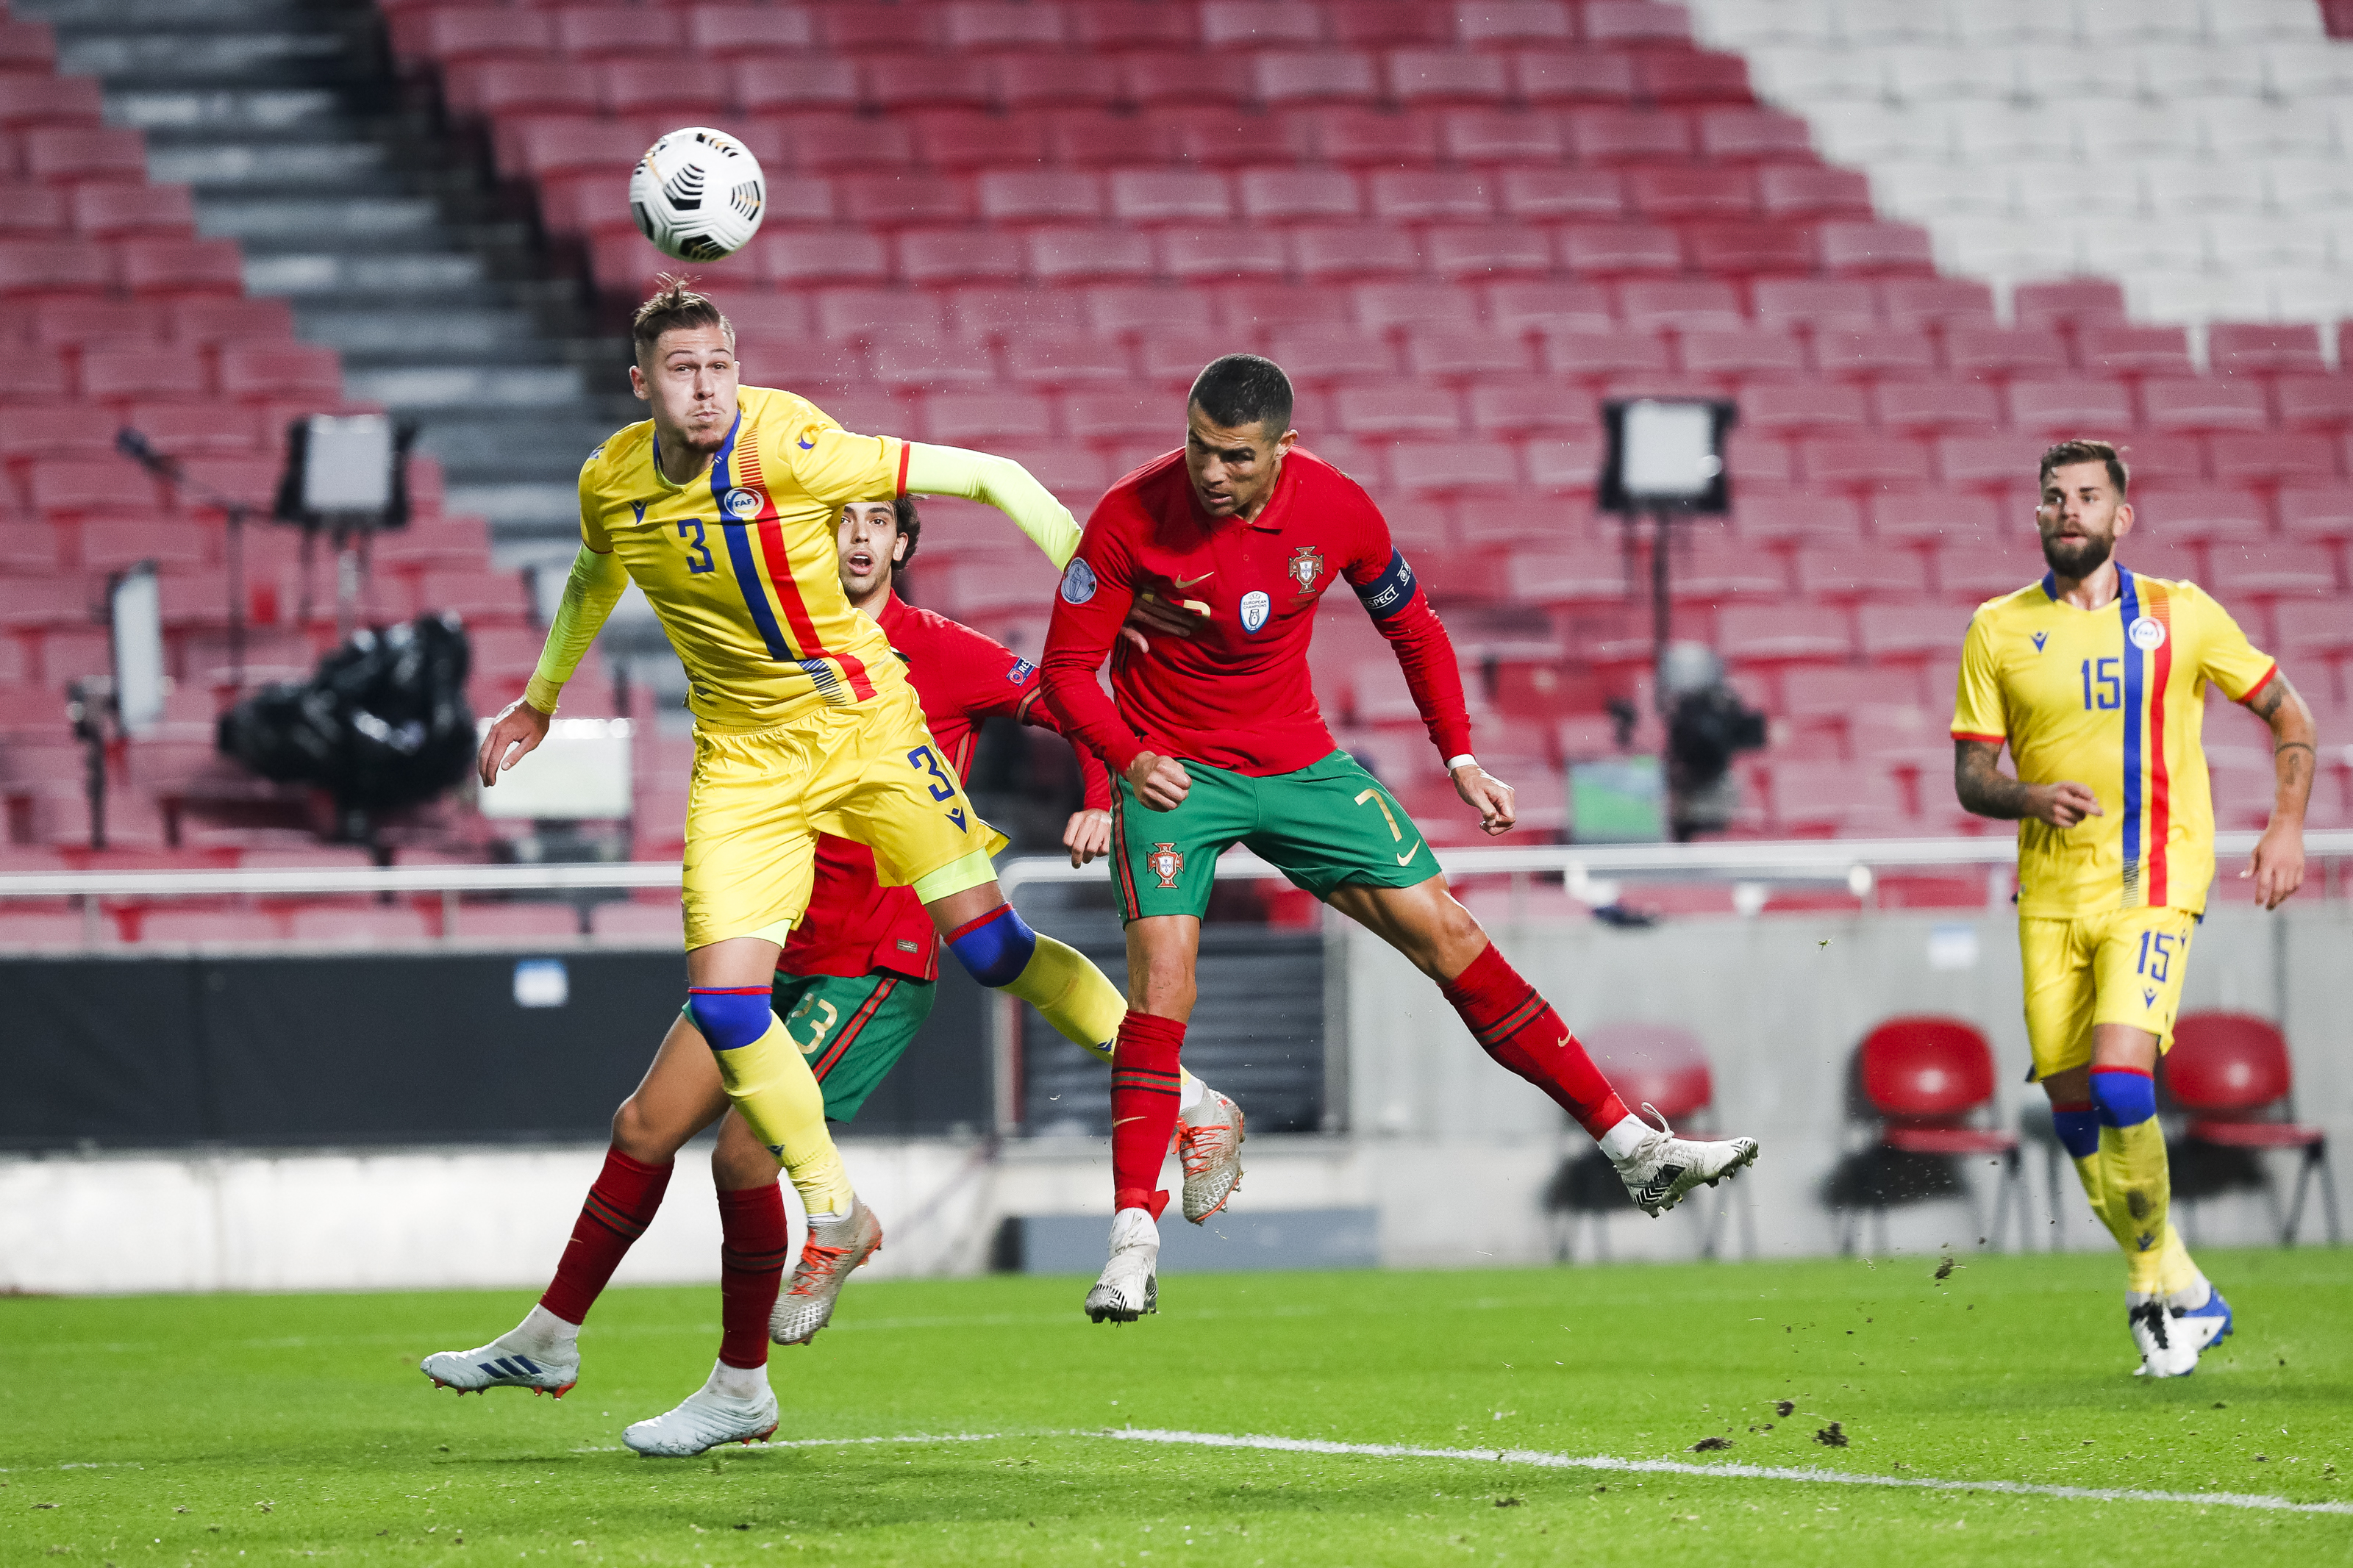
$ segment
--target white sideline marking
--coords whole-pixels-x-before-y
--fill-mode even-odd
[[[1518,1449],[1456,1449],[1137,1428],[1107,1429],[1096,1435],[1116,1439],[1171,1445],[1385,1458],[1411,1458],[1525,1465],[1537,1468],[1786,1480],[1808,1483],[1948,1491],[1974,1491],[2087,1500],[2187,1503],[2265,1510],[2330,1514],[2353,1514],[2353,1503],[2332,1501],[2305,1502],[2258,1494],[2105,1489],[2010,1481],[1902,1478],[1806,1468],[1760,1466],[1742,1463],[1702,1464],[1678,1461],[1623,1459],[1607,1456],[1574,1456]]]

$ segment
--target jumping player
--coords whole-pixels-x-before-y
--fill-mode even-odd
[[[1007,839],[975,814],[881,627],[852,609],[838,578],[837,523],[842,506],[914,492],[961,495],[1004,510],[1060,566],[1076,542],[1070,514],[1017,463],[976,453],[849,433],[793,393],[740,385],[733,329],[712,302],[670,279],[635,314],[630,383],[652,417],[622,429],[590,455],[580,478],[582,543],[528,690],[491,726],[477,760],[485,786],[543,739],[562,689],[628,582],[640,585],[686,669],[697,741],[686,827],[682,891],[691,1017],[713,1051],[724,1089],[757,1140],[789,1171],[811,1221],[801,1278],[812,1328],[825,1320],[846,1276],[881,1242],[880,1225],[855,1195],[824,1122],[822,1089],[770,1004],[781,947],[807,904],[820,832],[873,848],[881,885],[911,887],[953,952],[980,984],[1028,1000],[1066,1037],[1102,1043],[1117,1032],[1120,994],[1082,954],[1031,930],[998,890],[989,858]],[[515,1381],[553,1388],[565,1380],[553,1371]],[[550,1357],[565,1336],[544,1322]]]
[[[802,1343],[814,1333],[806,1293],[778,1294],[787,1233],[775,1160],[732,1110],[707,1044],[682,1011],[638,1089],[615,1113],[613,1146],[538,1309],[575,1331],[660,1201],[678,1150],[714,1121],[722,1121],[712,1165],[723,1225],[721,1351],[710,1381],[669,1413],[628,1426],[624,1442],[640,1453],[677,1457],[774,1431],[777,1408],[765,1373],[769,1342]],[[823,1089],[827,1121],[848,1123],[898,1060],[929,1014],[936,990],[939,940],[912,890],[878,886],[871,850],[830,835],[819,838],[809,913],[786,942],[776,978],[776,1008]],[[840,584],[854,608],[877,622],[906,665],[933,736],[962,777],[969,770],[979,722],[997,714],[1052,729],[1034,667],[976,631],[900,600],[892,584],[919,545],[921,521],[912,499],[847,505],[838,534]],[[1239,1176],[1240,1111],[1227,1097],[1200,1086],[1195,1111],[1180,1132],[1188,1201],[1214,1208]],[[1063,841],[1079,866],[1105,852],[1110,836],[1108,776],[1099,760],[1080,752],[1086,805],[1068,821]],[[480,1350],[428,1356],[422,1368],[438,1382],[483,1386],[481,1363],[531,1354],[496,1342]],[[576,1350],[558,1369],[577,1378]]]
[[[1209,363],[1188,395],[1187,446],[1124,478],[1099,504],[1062,581],[1042,662],[1048,699],[1061,710],[1065,734],[1102,753],[1119,773],[1111,857],[1126,925],[1130,1008],[1120,1026],[1113,1072],[1114,1221],[1109,1265],[1084,1302],[1092,1320],[1130,1321],[1156,1308],[1158,1174],[1180,1096],[1180,1050],[1195,995],[1195,958],[1219,854],[1240,840],[1307,889],[1389,942],[1434,981],[1488,1053],[1567,1107],[1614,1161],[1635,1204],[1654,1215],[1756,1158],[1754,1140],[1693,1142],[1632,1117],[1549,1005],[1511,967],[1448,888],[1404,807],[1334,742],[1319,714],[1305,656],[1319,597],[1345,579],[1391,645],[1459,794],[1494,835],[1514,826],[1514,791],[1477,765],[1453,649],[1373,502],[1353,480],[1296,446],[1291,383],[1271,361],[1238,353]],[[1192,634],[1113,647],[1132,606],[1145,594],[1197,616]],[[1109,652],[1115,704],[1096,682]]]
[[[2137,1374],[2164,1377],[2194,1372],[2201,1350],[2232,1330],[2232,1310],[2198,1268],[2169,1222],[2169,1173],[2152,1083],[2157,1058],[2169,1047],[2194,929],[2202,918],[2212,868],[2214,820],[2200,733],[2208,683],[2265,720],[2274,737],[2276,794],[2269,823],[2243,872],[2259,904],[2274,909],[2301,886],[2302,826],[2316,764],[2312,715],[2274,661],[2253,649],[2232,618],[2196,584],[2138,575],[2113,559],[2133,524],[2126,467],[2109,443],[2071,439],[2042,455],[2037,524],[2048,571],[2039,582],[1979,605],[1966,633],[1953,726],[1957,800],[1978,816],[2018,820],[2019,919],[2032,1064],[2094,1210],[2126,1254],[2128,1326],[2143,1361]],[[2014,780],[1996,771],[2006,742],[2017,766]]]

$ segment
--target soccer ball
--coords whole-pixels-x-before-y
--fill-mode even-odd
[[[691,262],[712,262],[731,255],[750,241],[760,226],[765,208],[765,177],[758,161],[740,141],[718,130],[691,126],[664,134],[645,153],[630,177],[629,198],[634,217],[645,237],[668,256]]]

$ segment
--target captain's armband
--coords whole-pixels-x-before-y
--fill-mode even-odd
[[[1372,619],[1377,622],[1391,618],[1411,603],[1419,592],[1416,576],[1400,552],[1393,548],[1391,558],[1379,575],[1369,584],[1352,586]]]

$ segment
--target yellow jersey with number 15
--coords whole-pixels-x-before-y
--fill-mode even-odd
[[[2276,673],[2275,662],[2255,650],[2222,606],[2193,584],[2142,576],[2119,567],[2119,598],[2094,612],[2055,599],[2052,577],[1983,605],[1975,612],[1965,639],[1952,732],[1955,738],[2009,743],[2020,780],[2031,784],[2078,782],[2097,794],[2104,814],[2063,830],[2029,818],[2019,823],[2020,914],[2069,919],[2120,909],[2168,907],[2202,912],[2213,867],[2213,813],[2200,738],[2205,687],[2211,681],[2236,702],[2252,697]]]
[[[903,492],[908,447],[898,438],[850,435],[809,402],[786,391],[741,387],[737,420],[704,474],[685,486],[671,483],[659,469],[657,435],[649,419],[623,428],[590,455],[578,479],[582,538],[588,550],[618,555],[659,619],[689,677],[689,707],[702,724],[738,731],[774,728],[818,705],[853,706],[904,678],[876,623],[854,612],[838,581],[837,531],[839,509],[849,502],[891,500]]]

